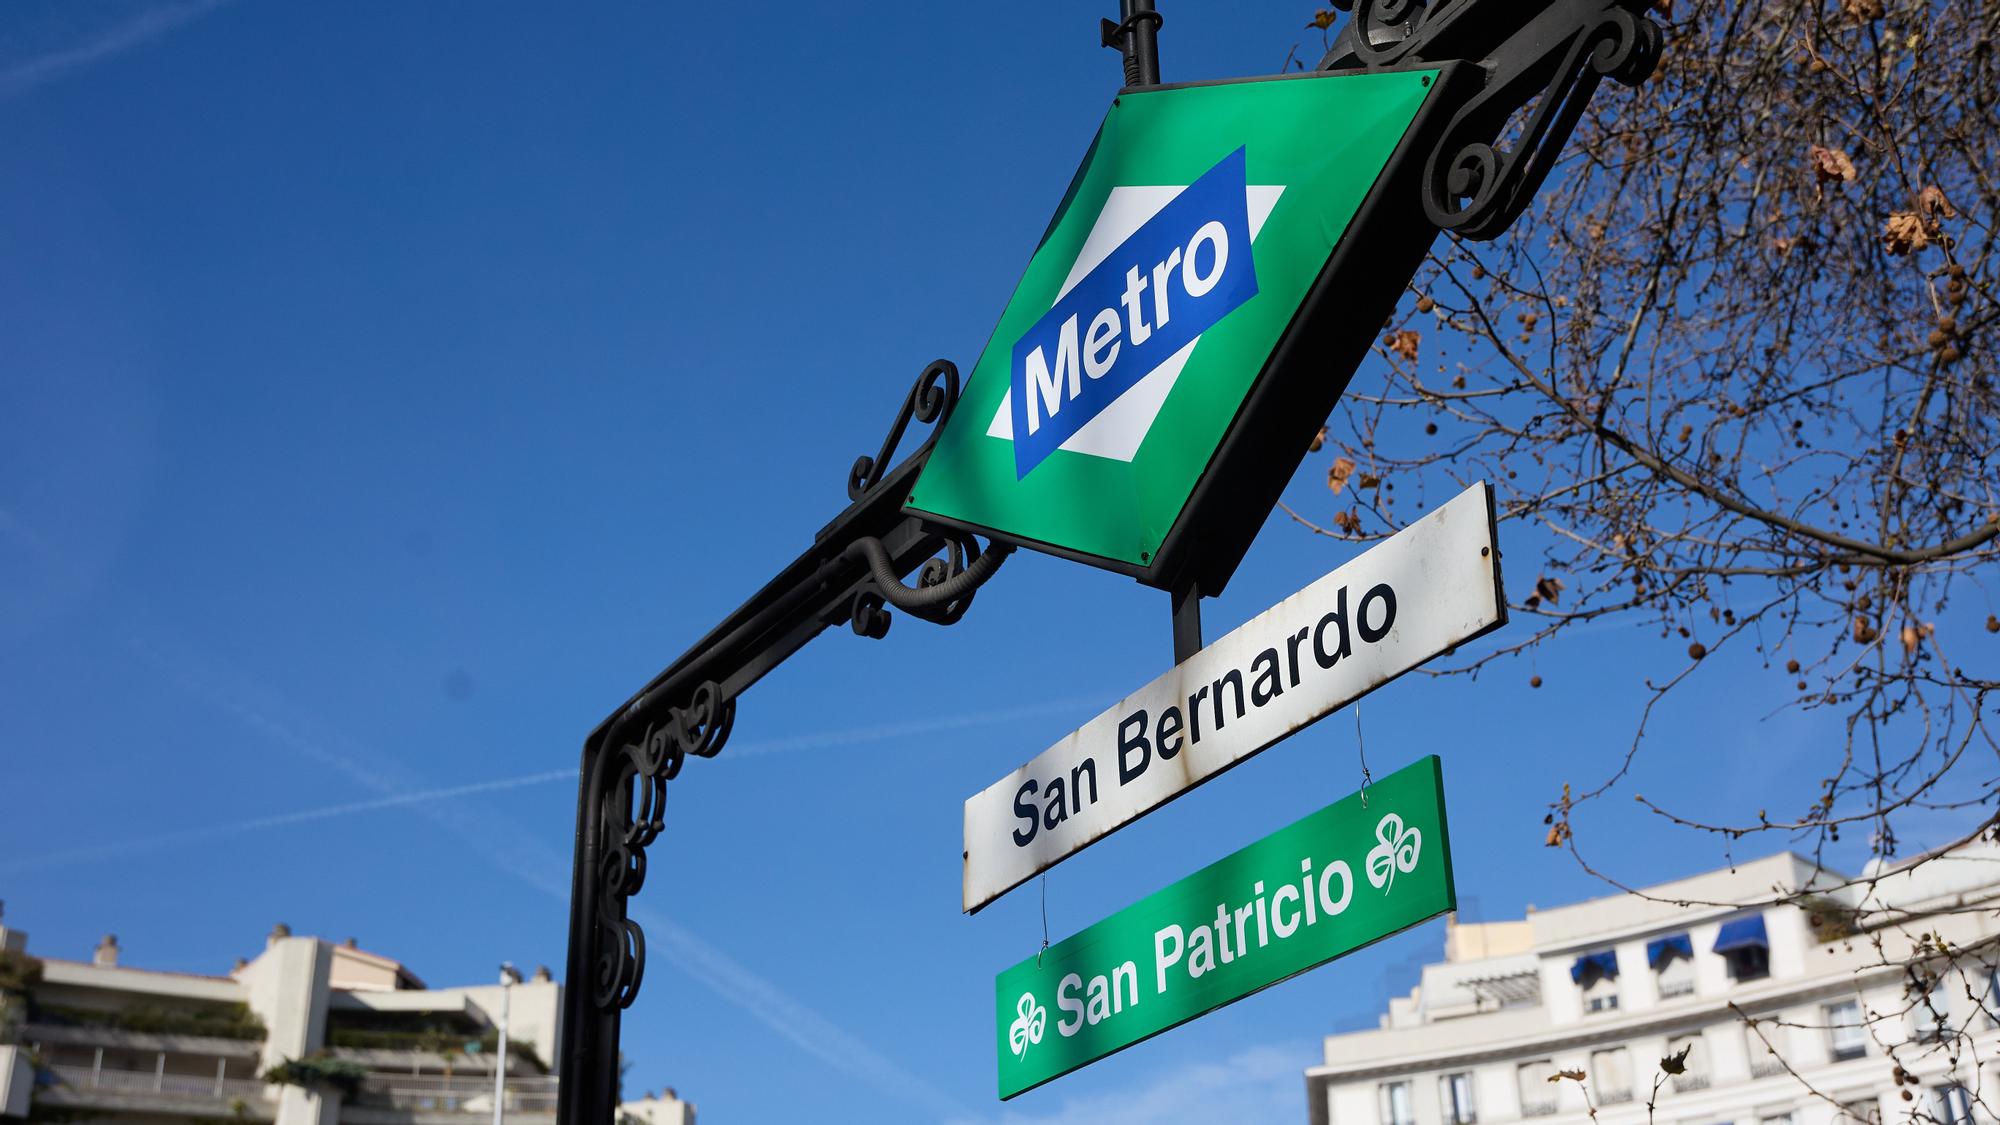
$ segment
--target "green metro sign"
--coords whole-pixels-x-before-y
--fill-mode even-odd
[[[908,503],[910,511],[1171,587],[1195,583],[1209,595],[1221,589],[1434,236],[1413,185],[1429,138],[1454,104],[1450,68],[1298,77],[1129,90],[1116,99],[934,448]]]
[[[1456,907],[1439,759],[1431,755],[1238,851],[999,974],[996,980],[996,1037],[1001,1099],[1014,1096],[1231,1002]]]

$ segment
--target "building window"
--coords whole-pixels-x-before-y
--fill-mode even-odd
[[[1476,1125],[1477,1118],[1472,1075],[1469,1071],[1443,1075],[1440,1079],[1440,1100],[1444,1121],[1449,1125]]]
[[[1840,1103],[1840,1110],[1834,1125],[1880,1125],[1880,1104],[1878,1098],[1869,1097]]]
[[[1618,1006],[1618,992],[1616,982],[1619,970],[1615,951],[1606,950],[1581,956],[1572,964],[1571,976],[1582,992],[1583,1007],[1588,1013],[1615,1010]]]
[[[1629,1052],[1623,1047],[1593,1052],[1590,1057],[1589,1076],[1593,1082],[1599,1105],[1612,1105],[1633,1100],[1633,1088]]]
[[[1518,1065],[1516,1069],[1517,1085],[1522,1118],[1554,1115],[1559,1110],[1557,1088],[1551,1081],[1557,1070],[1551,1059],[1542,1059]]]
[[[1615,982],[1608,979],[1599,979],[1584,990],[1584,1007],[1587,1012],[1603,1012],[1616,1010],[1619,1006],[1619,997]]]
[[[1408,1081],[1381,1084],[1378,1089],[1381,1125],[1415,1125],[1411,1102],[1411,1087]]]
[[[1707,1060],[1702,1047],[1700,1034],[1677,1037],[1669,1041],[1666,1053],[1667,1058],[1681,1058],[1685,1069],[1682,1073],[1672,1077],[1673,1088],[1678,1092],[1686,1092],[1708,1088],[1710,1081],[1706,1067]]]
[[[1740,982],[1761,979],[1769,975],[1769,944],[1763,917],[1759,914],[1727,921],[1720,927],[1713,951],[1725,958],[1732,978]]]
[[[1655,974],[1656,987],[1660,998],[1667,999],[1692,994],[1695,989],[1692,942],[1688,934],[1680,933],[1657,939],[1649,943],[1647,949],[1648,962]]]
[[[1861,1058],[1867,1054],[1867,1034],[1858,1002],[1850,1000],[1827,1006],[1822,1010],[1829,1033],[1831,1056],[1835,1062]]]
[[[1910,994],[1914,997],[1911,1007],[1912,1037],[1919,1042],[1938,1042],[1948,1037],[1948,1010],[1949,1000],[1941,981],[1931,980],[1910,988]]]
[[[1968,1090],[1962,1085],[1949,1085],[1933,1091],[1933,1114],[1940,1125],[1972,1125],[1972,1100]]]
[[[1778,1052],[1783,1027],[1774,1022],[1764,1026],[1752,1024],[1745,1028],[1746,1046],[1752,1078],[1770,1077],[1787,1073],[1788,1069]]]

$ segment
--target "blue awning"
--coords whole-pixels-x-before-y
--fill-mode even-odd
[[[1599,952],[1586,954],[1577,958],[1572,967],[1571,974],[1573,982],[1581,983],[1586,974],[1593,972],[1605,978],[1615,978],[1618,974],[1618,966],[1615,951],[1607,950]]]
[[[1670,954],[1677,954],[1686,959],[1692,960],[1692,945],[1690,937],[1686,932],[1660,938],[1648,943],[1646,950],[1648,965],[1657,969]]]
[[[1713,950],[1717,953],[1726,953],[1750,947],[1768,948],[1768,941],[1763,916],[1759,914],[1726,922],[1721,927]]]

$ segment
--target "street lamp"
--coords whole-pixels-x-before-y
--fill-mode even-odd
[[[495,1065],[493,1107],[493,1125],[504,1125],[504,1089],[506,1070],[508,1062],[508,1024],[510,1012],[511,986],[521,982],[522,977],[510,962],[503,962],[500,967],[500,983],[502,987],[502,1007],[498,1030],[498,1047]]]

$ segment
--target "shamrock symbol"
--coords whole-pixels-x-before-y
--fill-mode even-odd
[[[1371,884],[1387,893],[1392,887],[1395,874],[1399,870],[1405,873],[1413,871],[1417,863],[1421,844],[1421,834],[1415,827],[1406,827],[1399,815],[1391,813],[1382,818],[1375,831],[1379,844],[1366,856],[1367,876]]]
[[[1029,1044],[1038,1044],[1043,1037],[1047,1018],[1046,1008],[1038,1004],[1031,993],[1023,993],[1017,1005],[1018,1017],[1009,1028],[1009,1043],[1015,1056],[1023,1056]]]

